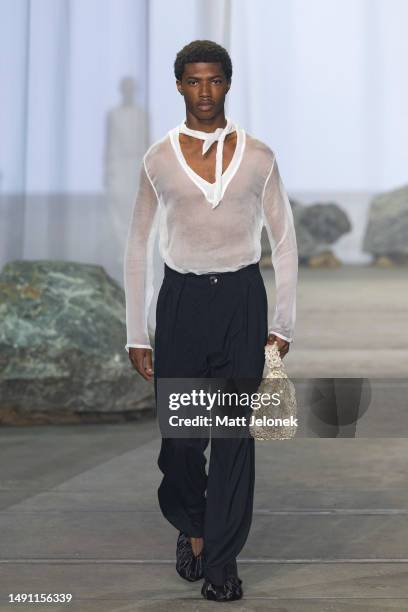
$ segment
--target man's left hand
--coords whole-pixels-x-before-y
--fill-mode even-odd
[[[288,353],[290,343],[287,341],[273,334],[269,334],[268,337],[267,344],[273,344],[276,340],[278,347],[281,359]]]

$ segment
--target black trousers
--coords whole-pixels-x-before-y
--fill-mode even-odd
[[[252,380],[253,391],[261,381],[264,367],[264,350],[268,334],[268,314],[267,295],[258,262],[232,272],[206,274],[180,273],[165,264],[163,281],[157,300],[154,363],[154,384],[157,404],[157,384],[159,378],[216,378],[230,386],[231,380]],[[158,462],[163,478],[158,491],[159,503],[163,514],[174,527],[190,536],[204,538],[204,561],[205,575],[213,584],[222,585],[229,575],[237,575],[236,558],[246,542],[252,519],[255,474],[254,440],[247,436],[235,437],[211,437],[211,450],[208,474],[204,452],[209,442],[209,437],[175,438],[163,437]]]

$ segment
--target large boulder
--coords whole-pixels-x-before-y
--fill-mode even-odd
[[[408,185],[398,189],[375,196],[372,201],[370,206],[367,226],[363,242],[363,251],[372,254],[379,262],[384,258],[388,258],[392,260],[396,263],[406,263],[408,260]]]
[[[309,264],[313,261],[321,260],[323,255],[325,262],[334,258],[330,248],[342,235],[351,231],[351,224],[348,215],[339,205],[333,202],[326,202],[304,205],[295,200],[290,200],[294,221],[298,248],[299,262],[303,264]],[[263,228],[262,243],[262,265],[269,265],[271,251],[265,228]]]
[[[333,202],[318,203],[307,206],[301,211],[300,222],[318,244],[327,246],[332,244],[338,240],[342,235],[351,231],[351,224],[347,214],[339,205]]]
[[[124,290],[105,271],[101,266],[62,261],[22,261],[7,262],[0,275],[0,424],[26,424],[35,422],[60,423],[109,421],[138,418],[143,413],[152,411],[154,404],[153,383],[145,381],[134,369],[124,348],[126,341]]]

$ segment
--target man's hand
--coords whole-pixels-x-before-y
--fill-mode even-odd
[[[133,347],[129,347],[129,357],[132,364],[137,371],[145,380],[149,381],[153,378],[154,372],[152,366],[152,349]]]
[[[278,347],[281,359],[288,353],[289,349],[289,342],[273,334],[269,334],[268,337],[267,344],[273,344],[276,340]]]

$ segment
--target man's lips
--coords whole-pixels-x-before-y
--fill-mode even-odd
[[[215,105],[212,103],[206,103],[202,102],[204,103],[200,103],[196,106],[199,106],[197,107],[204,110],[212,108]]]

